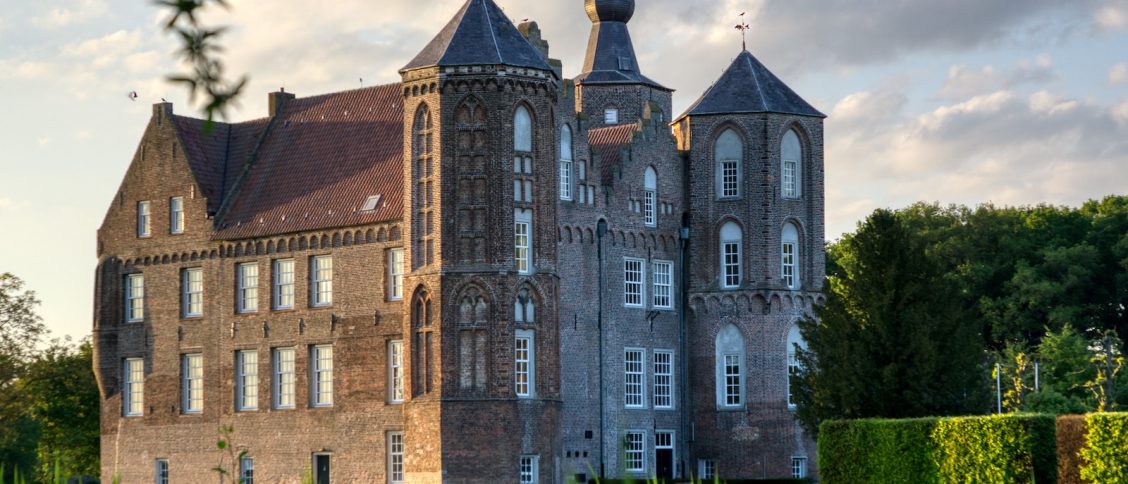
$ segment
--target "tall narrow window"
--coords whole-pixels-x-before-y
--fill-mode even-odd
[[[527,274],[532,272],[532,267],[531,263],[532,255],[532,241],[531,236],[532,214],[532,210],[522,209],[516,209],[515,213],[514,234],[515,262],[517,271],[522,274]]]
[[[535,396],[535,367],[534,332],[530,330],[516,330],[515,353],[514,368],[516,396],[524,398],[529,398]]]
[[[333,347],[329,345],[312,346],[311,353],[311,402],[314,407],[327,407],[333,405]]]
[[[419,290],[414,297],[412,317],[412,322],[415,329],[415,340],[412,345],[413,357],[412,367],[413,383],[412,394],[417,396],[432,392],[433,386],[433,372],[434,338],[431,317],[431,300],[425,291]]]
[[[637,473],[645,471],[645,458],[646,454],[645,447],[645,432],[639,431],[627,431],[624,440],[624,447],[625,467],[627,472]]]
[[[237,371],[236,394],[236,403],[238,411],[252,411],[257,409],[258,405],[258,352],[255,350],[241,350],[236,353],[236,367]]]
[[[182,316],[186,318],[199,317],[203,315],[203,270],[200,268],[191,268],[182,270]]]
[[[732,324],[728,324],[717,334],[715,346],[717,403],[718,408],[734,409],[743,407],[745,394],[743,373],[745,354],[743,337],[738,328]]]
[[[412,229],[414,246],[412,253],[413,268],[429,265],[433,262],[435,233],[434,218],[434,197],[436,180],[433,148],[434,144],[432,115],[426,104],[420,104],[415,116],[413,128],[413,155],[414,159],[413,174],[413,194],[412,201],[414,209],[413,214]]]
[[[274,363],[273,396],[274,408],[281,409],[291,409],[295,407],[295,352],[293,348],[276,348],[274,351]]]
[[[624,405],[628,408],[639,408],[644,407],[644,398],[643,391],[645,378],[644,367],[645,351],[641,349],[626,349],[624,355]]]
[[[792,457],[791,474],[793,478],[799,479],[807,477],[807,457],[797,456],[796,457]]]
[[[788,223],[783,226],[781,233],[781,276],[784,286],[790,289],[800,289],[800,282],[798,248],[799,237],[798,230],[793,223]]]
[[[137,205],[137,237],[149,237],[151,234],[151,201],[140,201]]]
[[[170,234],[182,234],[185,229],[184,204],[184,199],[181,197],[170,198]]]
[[[790,199],[799,198],[802,192],[802,149],[799,137],[794,130],[789,130],[783,138],[781,145],[781,197]]]
[[[644,177],[644,199],[643,203],[644,223],[648,226],[654,226],[657,224],[656,207],[657,176],[655,170],[651,167],[647,167]]]
[[[726,199],[737,198],[741,196],[741,171],[744,147],[741,137],[732,129],[726,129],[717,139],[714,150],[714,157],[716,165],[716,173],[715,178],[717,198]]]
[[[794,391],[796,380],[802,368],[798,357],[797,350],[806,350],[806,344],[802,337],[798,326],[793,325],[790,330],[788,335],[786,352],[787,356],[787,395],[789,408],[796,408],[796,401]]]
[[[533,121],[530,111],[524,106],[518,106],[514,116],[514,201],[530,205],[534,199],[533,189],[534,185],[533,133]]]
[[[293,309],[294,305],[294,261],[291,259],[274,260],[273,308],[277,310]]]
[[[655,350],[654,355],[654,408],[665,409],[673,408],[673,352],[665,350]]]
[[[242,457],[240,460],[239,470],[240,480],[237,484],[254,484],[254,465],[252,457]]]
[[[539,457],[526,455],[527,456],[521,456],[519,464],[520,469],[519,484],[537,484],[539,471]]]
[[[388,343],[388,366],[387,370],[388,380],[388,401],[391,403],[402,403],[404,399],[404,379],[403,356],[403,340],[393,340]]]
[[[254,262],[250,263],[238,264],[237,269],[238,284],[237,295],[238,299],[237,308],[238,313],[252,313],[257,311],[258,305],[258,264]]]
[[[155,484],[169,484],[169,463],[167,459],[160,458],[162,459],[156,459],[155,464],[154,480]]]
[[[318,307],[328,306],[332,304],[333,300],[333,260],[331,256],[318,256],[311,258],[311,297],[312,305]]]
[[[402,484],[404,481],[404,437],[403,432],[387,432],[387,482],[390,484]]]
[[[624,288],[625,306],[630,307],[643,307],[643,302],[644,260],[640,259],[626,258],[624,261]]]
[[[130,274],[125,277],[125,318],[126,322],[138,322],[143,320],[144,316],[144,278],[142,274]]]
[[[129,358],[124,361],[123,374],[123,387],[122,391],[123,415],[129,417],[143,415],[144,385],[144,364],[142,358]]]
[[[573,200],[572,185],[573,157],[572,142],[572,133],[568,124],[561,127],[560,146],[560,173],[559,177],[560,187],[560,198],[563,200]]]
[[[656,309],[673,309],[672,286],[673,263],[670,261],[653,261],[653,307]]]
[[[387,255],[387,279],[388,289],[387,287],[388,300],[402,300],[403,296],[404,258],[404,253],[402,248],[389,249]]]
[[[720,232],[721,264],[721,286],[725,288],[735,288],[741,285],[742,268],[741,255],[743,242],[742,241],[742,229],[734,222],[727,222],[722,227]]]
[[[203,409],[203,356],[199,354],[182,355],[182,408],[184,413],[200,413]]]

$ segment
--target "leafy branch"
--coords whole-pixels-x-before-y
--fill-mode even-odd
[[[237,81],[232,82],[225,79],[223,62],[217,57],[224,49],[219,43],[219,38],[228,31],[226,27],[206,27],[200,19],[201,12],[212,3],[224,8],[229,8],[226,0],[156,0],[156,4],[172,12],[164,28],[165,32],[174,32],[179,38],[182,45],[176,56],[189,65],[189,72],[182,74],[172,75],[167,78],[170,82],[184,85],[189,90],[189,100],[194,103],[197,97],[202,94],[205,98],[205,103],[202,108],[208,122],[206,129],[210,130],[216,115],[226,119],[227,108],[234,104],[249,79],[244,75]]]

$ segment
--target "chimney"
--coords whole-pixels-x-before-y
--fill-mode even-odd
[[[290,93],[286,93],[284,88],[280,88],[278,92],[269,93],[269,117],[276,117],[283,109],[286,103],[296,98],[294,94]]]
[[[171,117],[173,114],[173,104],[170,102],[162,102],[153,104],[153,117]]]

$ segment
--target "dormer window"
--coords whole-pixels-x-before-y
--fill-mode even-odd
[[[632,66],[631,57],[619,56],[619,70],[624,71],[631,71],[633,67]]]
[[[604,124],[610,125],[614,125],[619,123],[619,110],[615,107],[609,107],[605,109]]]

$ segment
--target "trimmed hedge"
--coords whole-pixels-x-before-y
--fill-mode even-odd
[[[819,476],[826,483],[845,482],[917,482],[921,483],[938,482],[936,468],[930,456],[933,448],[930,436],[936,423],[936,418],[899,420],[875,419],[848,421],[829,421],[821,424],[818,442]]]
[[[1096,483],[1121,483],[1128,482],[1128,413],[1096,413],[1085,416],[1085,425],[1087,432],[1085,445],[1079,452],[1084,464],[1080,467],[1080,475],[1083,480]]]

